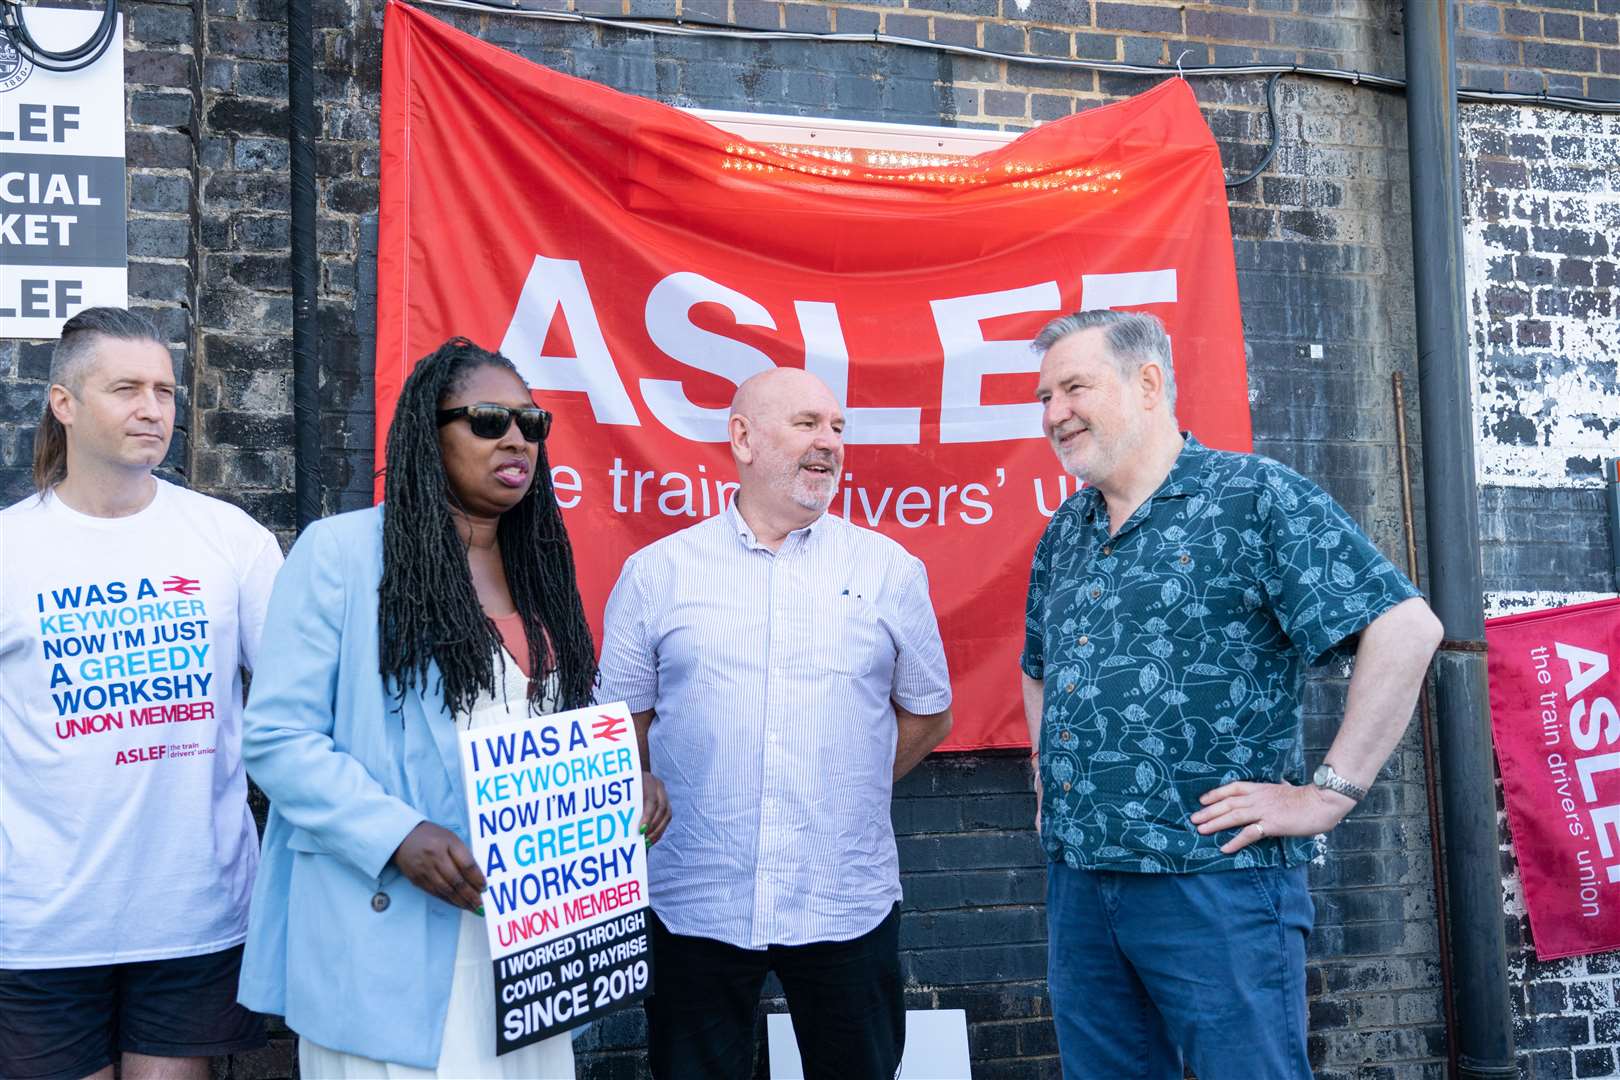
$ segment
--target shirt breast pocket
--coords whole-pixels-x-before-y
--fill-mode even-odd
[[[818,671],[853,678],[863,678],[875,668],[881,648],[889,641],[875,606],[860,596],[846,592],[822,599],[815,607],[810,631],[812,638],[811,659]]]

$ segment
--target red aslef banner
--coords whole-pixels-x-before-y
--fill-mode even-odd
[[[1620,598],[1492,619],[1486,623],[1493,734],[1536,956],[1541,960],[1620,949],[1620,710]]]
[[[1182,424],[1211,446],[1250,448],[1249,406],[1232,242],[1218,149],[1185,81],[1041,127],[996,150],[972,157],[751,143],[679,110],[533,65],[400,3],[388,5],[384,48],[377,367],[377,461],[398,392],[413,363],[455,333],[510,356],[556,420],[548,450],[577,555],[587,610],[596,624],[625,557],[649,542],[720,510],[735,478],[726,442],[726,411],[737,383],[773,365],[802,366],[820,375],[847,405],[845,478],[831,510],[895,538],[926,562],[956,687],[954,748],[1027,746],[1016,669],[1030,556],[1048,517],[1074,488],[1041,435],[1032,338],[1049,318],[1080,308],[1135,308],[1162,316],[1173,337]]]

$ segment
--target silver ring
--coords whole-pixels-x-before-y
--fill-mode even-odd
[[[1252,823],[1254,828],[1255,827],[1261,839],[1265,838],[1265,831],[1263,825],[1258,821]]]

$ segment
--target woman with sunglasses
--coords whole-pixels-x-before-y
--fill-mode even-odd
[[[273,592],[245,722],[244,755],[250,774],[271,800],[240,983],[240,999],[253,1010],[283,1015],[300,1038],[300,1068],[305,1077],[573,1077],[573,1056],[566,1034],[496,1058],[492,968],[479,897],[485,881],[470,853],[457,735],[478,708],[500,701],[539,714],[590,704],[596,675],[594,647],[576,586],[571,549],[552,488],[544,442],[550,423],[509,361],[457,337],[423,360],[405,382],[388,435],[383,505],[316,522],[295,543]],[[643,817],[647,838],[656,841],[669,817],[661,783],[648,776]]]

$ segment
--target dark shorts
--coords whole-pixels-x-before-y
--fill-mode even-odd
[[[236,1003],[242,945],[222,951],[191,957],[88,967],[20,970],[0,968],[0,1076],[22,1080],[79,1080],[116,1061],[122,1051],[161,1057],[210,1057],[258,1048],[265,1043],[262,1018]]]

